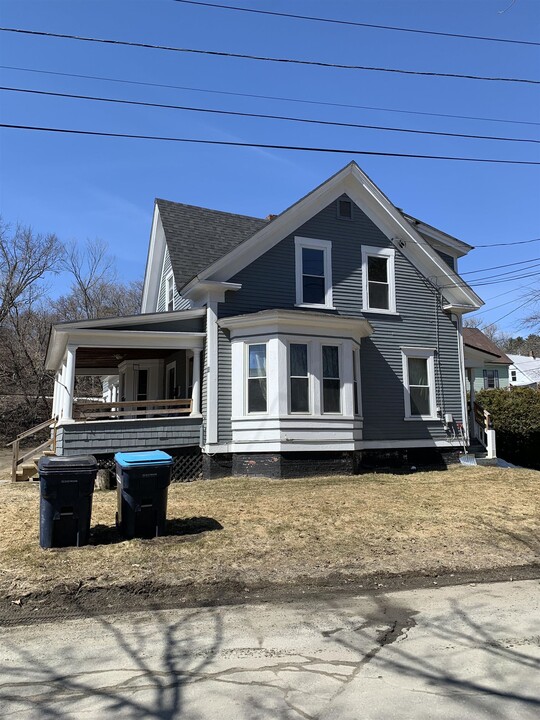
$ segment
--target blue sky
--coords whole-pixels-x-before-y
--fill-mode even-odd
[[[45,134],[0,129],[0,209],[5,220],[32,225],[36,231],[57,233],[63,240],[101,238],[108,242],[126,280],[143,274],[154,197],[263,217],[278,213],[354,158],[397,206],[473,245],[527,240],[540,237],[540,168],[427,160],[300,153]],[[533,123],[537,125],[435,117],[261,99],[0,69],[2,85],[166,103],[431,130],[540,139],[540,100],[535,85],[420,77],[256,62],[0,33],[0,65],[195,88],[413,111],[475,116]],[[2,26],[231,52],[444,72],[540,79],[540,48],[323,24],[192,6],[168,0],[0,0]],[[435,137],[202,114],[0,92],[1,122],[9,123],[252,142],[355,148],[380,151],[540,160],[538,145]],[[315,0],[233,0],[228,4],[432,30],[540,41],[540,1],[484,0],[319,1]],[[539,286],[539,274],[527,278],[477,288],[489,309],[480,316],[490,322],[517,308],[526,286]],[[540,242],[511,247],[479,249],[460,263],[464,272],[540,257]],[[519,321],[528,308],[521,308],[499,322],[504,331],[524,333]]]

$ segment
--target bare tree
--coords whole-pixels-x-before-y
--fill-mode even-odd
[[[480,319],[475,317],[465,318],[464,325],[466,327],[479,329],[487,337],[493,342],[497,344],[504,342],[506,336],[499,329],[496,324],[487,324]]]
[[[55,234],[42,235],[33,233],[32,227],[17,225],[13,233],[10,227],[0,219],[0,326],[4,323],[15,306],[20,310],[33,304],[46,289],[43,281],[48,273],[59,271],[63,250],[62,244]]]
[[[139,313],[142,293],[142,281],[132,281],[128,283],[120,281],[115,266],[115,260],[108,252],[107,246],[102,240],[88,241],[82,249],[74,244],[68,249],[63,264],[63,269],[70,274],[72,281],[69,293],[58,298],[54,303],[54,308],[60,319],[65,320],[91,319],[135,314]]]

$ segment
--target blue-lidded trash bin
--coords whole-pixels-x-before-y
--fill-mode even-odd
[[[117,525],[124,538],[142,537],[151,538],[165,534],[168,489],[171,479],[173,458],[162,450],[144,452],[115,453],[117,488]]]
[[[88,545],[94,486],[98,468],[96,459],[92,456],[46,456],[39,459],[38,467],[40,484],[40,545],[44,548]]]

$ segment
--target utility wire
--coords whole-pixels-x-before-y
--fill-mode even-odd
[[[540,242],[540,238],[530,239],[532,240],[510,242],[496,243],[483,244],[474,246],[475,249],[485,248],[489,248],[503,246],[513,246],[518,245],[529,244],[535,242]]]
[[[514,142],[540,144],[540,140],[523,138],[517,138],[423,130],[375,125],[313,119],[288,116],[254,113],[207,108],[140,101],[97,96],[84,95],[5,86],[0,86],[0,91],[5,91],[63,98],[75,99],[165,109],[231,116],[285,121],[326,126],[366,129],[424,135],[509,142]]]
[[[387,152],[353,149],[318,147],[285,145],[231,141],[173,137],[85,130],[4,123],[0,123],[0,127],[11,129],[103,137],[137,139],[195,144],[219,146],[239,147],[323,153],[409,158],[420,159],[448,160],[453,161],[536,166],[540,165],[538,161],[467,157],[461,156],[434,155],[422,154]]]
[[[539,258],[532,258],[528,260],[520,261],[513,263],[507,263],[503,265],[496,266],[463,272],[458,273],[461,275],[467,275],[486,271],[518,265],[522,265],[536,261],[540,260],[540,256]]]
[[[50,71],[32,68],[27,68],[5,65],[0,65],[2,69],[83,79],[87,79],[149,87],[154,87],[204,93],[269,100],[333,107],[365,110],[383,112],[455,119],[461,119],[488,122],[540,126],[540,122],[471,116],[416,111],[341,103],[319,101],[278,96],[254,94],[178,85],[138,81],[100,76]]]
[[[530,303],[529,299],[522,304],[512,310],[504,315],[498,318],[494,321],[490,323],[486,326],[484,327],[490,327],[494,325],[507,317],[517,311],[521,309]]]
[[[288,18],[341,25],[420,34],[445,37],[525,45],[536,46],[540,45],[538,42],[522,40],[462,34],[437,31],[431,31],[419,29],[343,20],[319,17],[257,9],[241,7],[189,0],[173,0],[180,3],[223,10],[229,10],[271,16]]]
[[[4,32],[51,38],[57,38],[119,46],[133,47],[173,52],[242,59],[283,64],[288,64],[337,69],[379,72],[417,76],[453,78],[483,81],[517,83],[525,84],[540,85],[540,80],[518,78],[482,76],[467,74],[431,72],[372,66],[346,64],[288,58],[281,58],[248,54],[160,45],[139,42],[65,34],[16,28],[0,27],[0,31]]]

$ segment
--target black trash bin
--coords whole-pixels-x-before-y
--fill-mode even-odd
[[[115,453],[117,488],[117,526],[124,537],[128,539],[135,537],[150,538],[165,534],[168,489],[171,479],[173,457],[162,451],[157,450],[147,452]]]
[[[96,460],[93,456],[45,456],[40,459],[38,465],[40,485],[40,545],[44,548],[74,546],[88,545],[93,493],[98,467]]]

